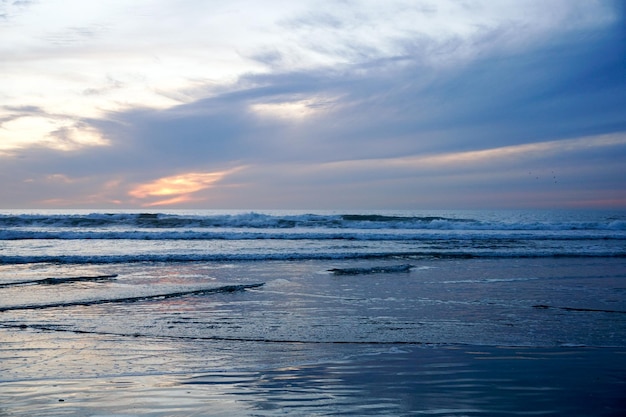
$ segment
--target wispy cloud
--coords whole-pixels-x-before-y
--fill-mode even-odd
[[[0,27],[3,83],[0,87],[0,178],[4,205],[130,205],[259,207],[368,206],[417,207],[421,204],[463,206],[471,196],[486,205],[500,203],[497,198],[516,189],[524,198],[505,197],[513,205],[552,193],[555,206],[580,201],[621,201],[623,170],[626,97],[624,11],[612,2],[568,1],[439,2],[391,1],[264,2],[263,7],[249,2],[186,2],[175,5],[159,0],[132,2],[116,0],[95,5],[77,1],[48,1],[19,6],[13,2],[0,3],[7,24]],[[525,171],[539,172],[546,178],[553,168],[577,183],[526,184]]]
[[[141,206],[149,207],[154,206],[164,206],[191,202],[199,199],[194,195],[198,192],[212,187],[226,176],[242,168],[237,168],[232,170],[204,173],[192,172],[161,178],[147,183],[135,185],[128,193],[131,197],[139,200]]]
[[[64,151],[70,151],[87,146],[106,146],[108,142],[99,130],[84,122],[77,120],[43,113],[38,115],[28,115],[13,116],[0,123],[0,156],[4,154],[9,155],[15,150],[27,148],[33,146],[42,146]]]
[[[449,152],[421,155],[403,156],[387,158],[351,159],[310,165],[305,168],[307,175],[313,175],[338,178],[351,178],[350,182],[367,182],[376,179],[399,177],[419,179],[461,175],[466,177],[465,182],[473,175],[484,176],[483,181],[494,175],[498,175],[498,181],[509,181],[512,175],[525,181],[527,172],[533,178],[540,175],[554,182],[557,174],[562,176],[565,170],[569,173],[576,171],[590,175],[586,171],[589,167],[584,161],[598,155],[623,154],[626,150],[626,134],[605,135],[491,148],[475,151]],[[600,167],[595,167],[595,172],[601,172]],[[578,161],[573,166],[570,161]],[[293,166],[291,170],[298,171]],[[476,176],[470,182],[476,181]]]

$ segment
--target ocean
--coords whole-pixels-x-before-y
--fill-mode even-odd
[[[534,211],[530,210],[490,211],[242,211],[230,210],[90,211],[0,210],[0,416],[113,415],[187,416],[192,415],[395,415],[399,416],[538,415],[622,416],[626,411],[626,211]]]

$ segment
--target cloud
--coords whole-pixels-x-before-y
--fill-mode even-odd
[[[325,70],[247,76],[241,80],[242,89],[179,106],[166,111],[119,114],[117,118],[134,127],[133,136],[142,149],[155,148],[166,152],[170,159],[199,164],[198,155],[208,162],[215,158],[252,160],[265,158],[269,160],[317,158],[321,161],[332,159],[363,158],[397,154],[442,151],[450,148],[481,149],[493,144],[510,145],[618,131],[626,126],[621,110],[626,106],[626,84],[621,74],[624,62],[620,36],[601,39],[597,36],[584,42],[578,37],[555,40],[541,48],[511,56],[490,56],[471,65],[444,70],[425,67],[418,61],[407,60],[401,67],[394,66],[394,59],[382,61],[377,68],[358,65],[340,72]]]
[[[4,20],[7,21],[13,19],[24,11],[28,6],[29,6],[36,2],[33,0],[3,0],[0,4],[0,20]]]
[[[321,2],[315,9],[305,2],[290,3],[283,8],[255,9],[251,3],[226,3],[207,13],[208,3],[186,3],[174,14],[166,3],[146,2],[132,7],[119,1],[85,17],[45,23],[36,36],[55,36],[66,44],[54,44],[37,56],[36,48],[25,48],[28,57],[9,44],[0,47],[8,58],[7,76],[24,87],[2,86],[6,105],[0,109],[0,178],[6,204],[70,204],[148,206],[298,207],[371,206],[415,207],[420,204],[464,205],[471,194],[477,203],[500,204],[497,194],[516,189],[526,197],[556,191],[551,183],[526,185],[529,169],[545,178],[554,167],[571,179],[575,170],[586,173],[550,201],[565,204],[588,191],[584,183],[597,188],[596,201],[619,201],[612,197],[626,152],[621,141],[602,144],[626,131],[625,41],[622,15],[607,2],[550,1],[490,3],[477,2]],[[110,20],[128,7],[141,14]],[[41,60],[51,67],[42,71],[35,63]],[[513,205],[524,199],[507,197]]]
[[[429,208],[575,207],[611,201],[615,204],[626,202],[626,193],[623,188],[623,179],[626,175],[626,167],[612,156],[626,154],[626,135],[620,134],[578,138],[568,140],[490,148],[479,151],[451,152],[426,155],[411,155],[389,158],[355,160],[351,159],[324,163],[285,163],[251,166],[231,178],[240,184],[253,183],[254,187],[246,188],[245,197],[267,207],[283,207],[296,198],[306,208],[412,207]],[[299,193],[299,189],[308,189],[306,196]]]
[[[240,168],[227,171],[204,173],[192,172],[161,178],[147,183],[135,185],[128,193],[131,197],[141,200],[140,205],[148,207],[155,206],[161,206],[179,204],[189,202],[194,200],[194,194],[212,187],[226,176],[240,169]]]
[[[486,172],[488,168],[494,171],[500,171],[504,168],[511,169],[525,169],[538,161],[547,161],[561,165],[561,160],[588,158],[596,152],[626,152],[626,133],[561,140],[491,148],[474,151],[450,152],[426,155],[411,155],[392,158],[357,160],[353,159],[326,163],[319,166],[320,171],[334,172],[343,170],[352,171],[367,171],[377,176],[399,170],[408,170],[416,172],[427,172],[466,173],[474,171]],[[359,172],[356,178],[367,178],[364,173]]]
[[[47,114],[33,109],[23,109],[25,114],[17,115],[12,115],[0,122],[0,154],[11,155],[14,150],[26,148],[33,146],[42,146],[64,151],[72,151],[87,146],[103,146],[108,143],[98,130],[87,123],[61,116]]]

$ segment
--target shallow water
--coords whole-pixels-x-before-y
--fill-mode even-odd
[[[436,259],[417,261],[410,270],[394,269],[403,260],[285,261],[221,263],[133,263],[97,265],[43,264],[1,266],[1,284],[50,277],[88,277],[117,274],[111,279],[6,286],[0,289],[3,306],[13,307],[0,313],[0,415],[148,415],[152,416],[193,415],[576,415],[618,416],[626,411],[623,394],[626,381],[626,258],[538,258],[534,259]],[[233,291],[181,292],[263,283],[261,287]],[[334,267],[369,272],[343,275],[330,272]],[[179,294],[174,297],[150,297],[165,294]]]
[[[188,339],[323,343],[363,343],[464,344],[504,346],[543,346],[578,345],[603,347],[623,346],[626,333],[626,261],[621,258],[593,259],[575,258],[571,259],[490,259],[421,261],[408,271],[394,272],[395,263],[388,261],[356,260],[331,264],[325,261],[274,261],[227,264],[211,263],[162,264],[154,263],[77,266],[84,277],[117,274],[115,278],[95,281],[63,282],[56,285],[13,285],[2,288],[1,325],[102,334]],[[43,267],[39,265],[29,276],[76,274],[69,265]],[[328,270],[347,265],[359,271],[374,267],[393,272],[339,275]],[[13,276],[0,283],[19,282],[24,279]]]
[[[176,359],[188,345],[183,343],[171,351],[172,345],[155,351],[155,346],[144,346],[121,355],[118,359],[141,356],[148,369],[142,374],[125,374],[121,368],[114,374],[97,377],[51,378],[0,383],[1,415],[60,416],[64,415],[133,416],[200,416],[351,415],[389,415],[402,416],[425,415],[451,416],[488,415],[621,416],[626,410],[623,388],[626,381],[625,350],[609,348],[542,348],[446,347],[384,346],[372,347],[335,345],[315,362],[305,364],[296,349],[285,352],[286,358],[274,358],[267,363],[254,369],[242,362],[237,370],[219,363],[225,358],[208,357],[184,370],[185,358],[176,366]],[[85,355],[73,352],[74,358],[85,364]],[[162,356],[170,356],[166,369]],[[250,348],[262,350],[263,345]],[[160,373],[169,368],[170,373]]]

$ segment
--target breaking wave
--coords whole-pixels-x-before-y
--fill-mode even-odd
[[[111,298],[103,298],[72,301],[66,301],[44,304],[35,304],[11,306],[0,306],[0,312],[20,310],[38,310],[52,308],[82,306],[89,306],[102,304],[143,302],[153,300],[159,300],[189,296],[194,296],[221,293],[229,293],[261,287],[265,283],[258,283],[254,284],[241,284],[190,290],[155,294],[147,294],[129,297]]]
[[[44,263],[61,263],[168,262],[384,258],[398,257],[406,259],[425,257],[467,258],[476,257],[619,257],[626,256],[626,217],[625,213],[604,214],[581,212],[548,213],[527,211],[513,212],[467,212],[463,211],[437,212],[379,212],[367,213],[295,212],[175,211],[162,213],[114,212],[32,212],[4,211],[0,214],[0,264]]]
[[[0,214],[0,229],[29,227],[40,228],[73,228],[142,229],[229,228],[258,229],[292,229],[296,228],[317,229],[405,229],[448,230],[605,230],[626,231],[626,220],[610,218],[604,221],[497,221],[458,217],[432,216],[400,216],[369,214],[293,214],[279,215],[251,212],[249,213],[200,215],[194,214],[146,213],[99,213],[77,214]]]

